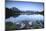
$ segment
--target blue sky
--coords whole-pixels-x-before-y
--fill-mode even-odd
[[[32,11],[39,11],[39,12],[44,10],[43,8],[43,6],[44,8],[43,3],[31,2],[21,2],[17,1],[19,2],[15,1],[11,2],[13,1],[10,2],[9,0],[7,3],[6,1],[6,7],[10,8],[15,7],[22,11],[29,11],[27,10]]]
[[[17,1],[15,0],[5,0],[8,1]]]

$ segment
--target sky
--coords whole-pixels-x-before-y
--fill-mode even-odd
[[[17,1],[15,0],[4,0],[7,1]]]
[[[7,1],[5,6],[9,8],[15,7],[22,11],[39,11],[40,12],[44,10],[44,8],[43,10],[44,6],[43,3],[31,2],[26,2],[14,1]]]

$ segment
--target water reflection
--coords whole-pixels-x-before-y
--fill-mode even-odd
[[[20,15],[17,17],[11,17],[5,20],[8,21],[15,22],[19,22],[23,20],[34,21],[38,20],[38,21],[42,20],[43,22],[43,17],[45,16],[38,14],[37,15],[36,14],[32,15]]]
[[[17,25],[15,26],[16,28],[16,30],[28,29],[33,29],[37,28],[35,29],[40,28],[44,28],[44,18],[43,17],[45,16],[38,14],[35,14],[31,15],[19,15],[17,18],[16,16],[8,18],[7,20],[6,18],[6,22],[11,22]]]

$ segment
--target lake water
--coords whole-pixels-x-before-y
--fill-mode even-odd
[[[35,14],[31,15],[20,15],[17,17],[11,17],[7,19],[6,20],[7,23],[9,21],[14,23],[15,22],[20,22],[25,20],[32,21],[43,21],[44,20],[44,16],[39,14]]]

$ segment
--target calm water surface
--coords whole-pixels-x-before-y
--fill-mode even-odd
[[[35,14],[31,15],[20,15],[17,17],[11,17],[5,20],[7,21],[14,22],[18,22],[26,20],[31,21],[37,21],[35,20],[41,21],[42,20],[43,22],[44,18],[43,20],[44,16],[42,15],[38,14]]]

